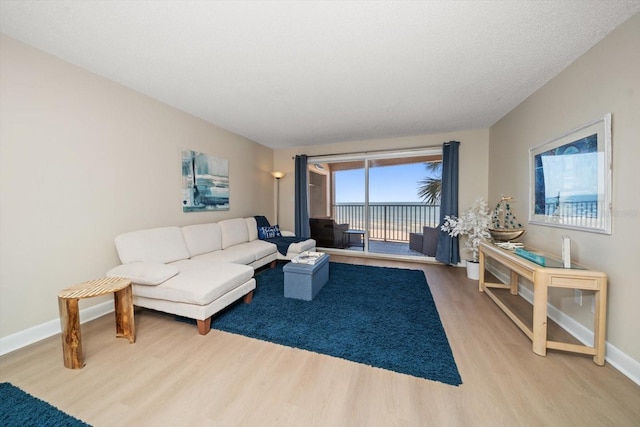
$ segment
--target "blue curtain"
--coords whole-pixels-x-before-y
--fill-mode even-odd
[[[458,216],[459,148],[459,141],[451,141],[443,144],[443,158],[440,221],[439,228],[444,222],[445,215],[453,216]],[[453,238],[440,229],[436,257],[437,260],[445,264],[456,264],[460,262],[459,245],[459,241],[457,237]]]
[[[295,236],[309,238],[310,236],[310,231],[307,194],[307,155],[297,155],[295,158]]]

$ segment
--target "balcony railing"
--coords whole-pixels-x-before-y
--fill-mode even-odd
[[[369,226],[369,238],[375,240],[403,242],[409,242],[409,233],[416,232],[421,233],[424,226],[437,227],[439,222],[439,205],[400,203],[398,204],[370,204],[368,208]],[[332,206],[334,220],[338,223],[348,223],[351,229],[366,230],[365,217],[365,204],[338,204]]]
[[[605,227],[606,215],[602,213],[606,211],[603,202],[593,201],[579,201],[575,202],[567,201],[554,201],[552,202],[547,202],[544,208],[544,215],[548,218],[559,224],[571,226],[604,229]]]

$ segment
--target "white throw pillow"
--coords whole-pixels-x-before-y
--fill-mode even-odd
[[[140,261],[125,264],[115,267],[107,272],[107,277],[121,277],[129,279],[134,283],[144,285],[150,285],[154,286],[160,284],[179,273],[179,270],[176,266],[159,263]]]

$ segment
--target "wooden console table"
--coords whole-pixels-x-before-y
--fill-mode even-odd
[[[507,250],[490,243],[481,242],[479,250],[480,273],[479,282],[479,291],[487,294],[532,341],[532,349],[535,354],[546,356],[547,349],[552,349],[592,355],[595,364],[602,366],[605,362],[606,302],[607,296],[607,277],[605,273],[578,268],[562,269],[562,263],[557,259],[546,256],[546,266],[542,266],[517,255],[512,251]],[[595,291],[594,347],[547,340],[547,317],[548,289],[552,287],[576,289]],[[518,295],[518,282],[519,276],[527,279],[533,283],[533,324],[531,329],[523,322],[492,292],[490,288],[498,288],[509,289],[512,295]],[[488,258],[506,267],[511,271],[509,284],[485,282],[485,263]]]

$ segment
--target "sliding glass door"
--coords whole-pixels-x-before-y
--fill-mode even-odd
[[[339,159],[331,162],[309,162],[309,209],[311,237],[315,239],[318,247],[341,249],[347,249],[355,247],[365,250],[365,239],[366,219],[364,207],[365,203],[365,162],[361,160],[347,160],[341,161]]]
[[[421,233],[424,226],[438,226],[441,170],[441,148],[426,150],[416,150],[408,152],[391,152],[345,156],[323,156],[309,159],[309,194],[312,237],[321,237],[318,246],[345,250],[404,256],[424,256],[421,252],[410,250],[409,243],[412,235]]]
[[[422,233],[424,226],[436,226],[439,221],[439,193],[434,194],[435,200],[427,202],[421,194],[421,189],[425,186],[423,182],[432,179],[437,181],[441,180],[441,156],[415,156],[411,157],[384,159],[373,159],[369,161],[368,173],[369,209],[369,252],[412,256],[423,255],[414,253],[409,249],[410,233]]]

